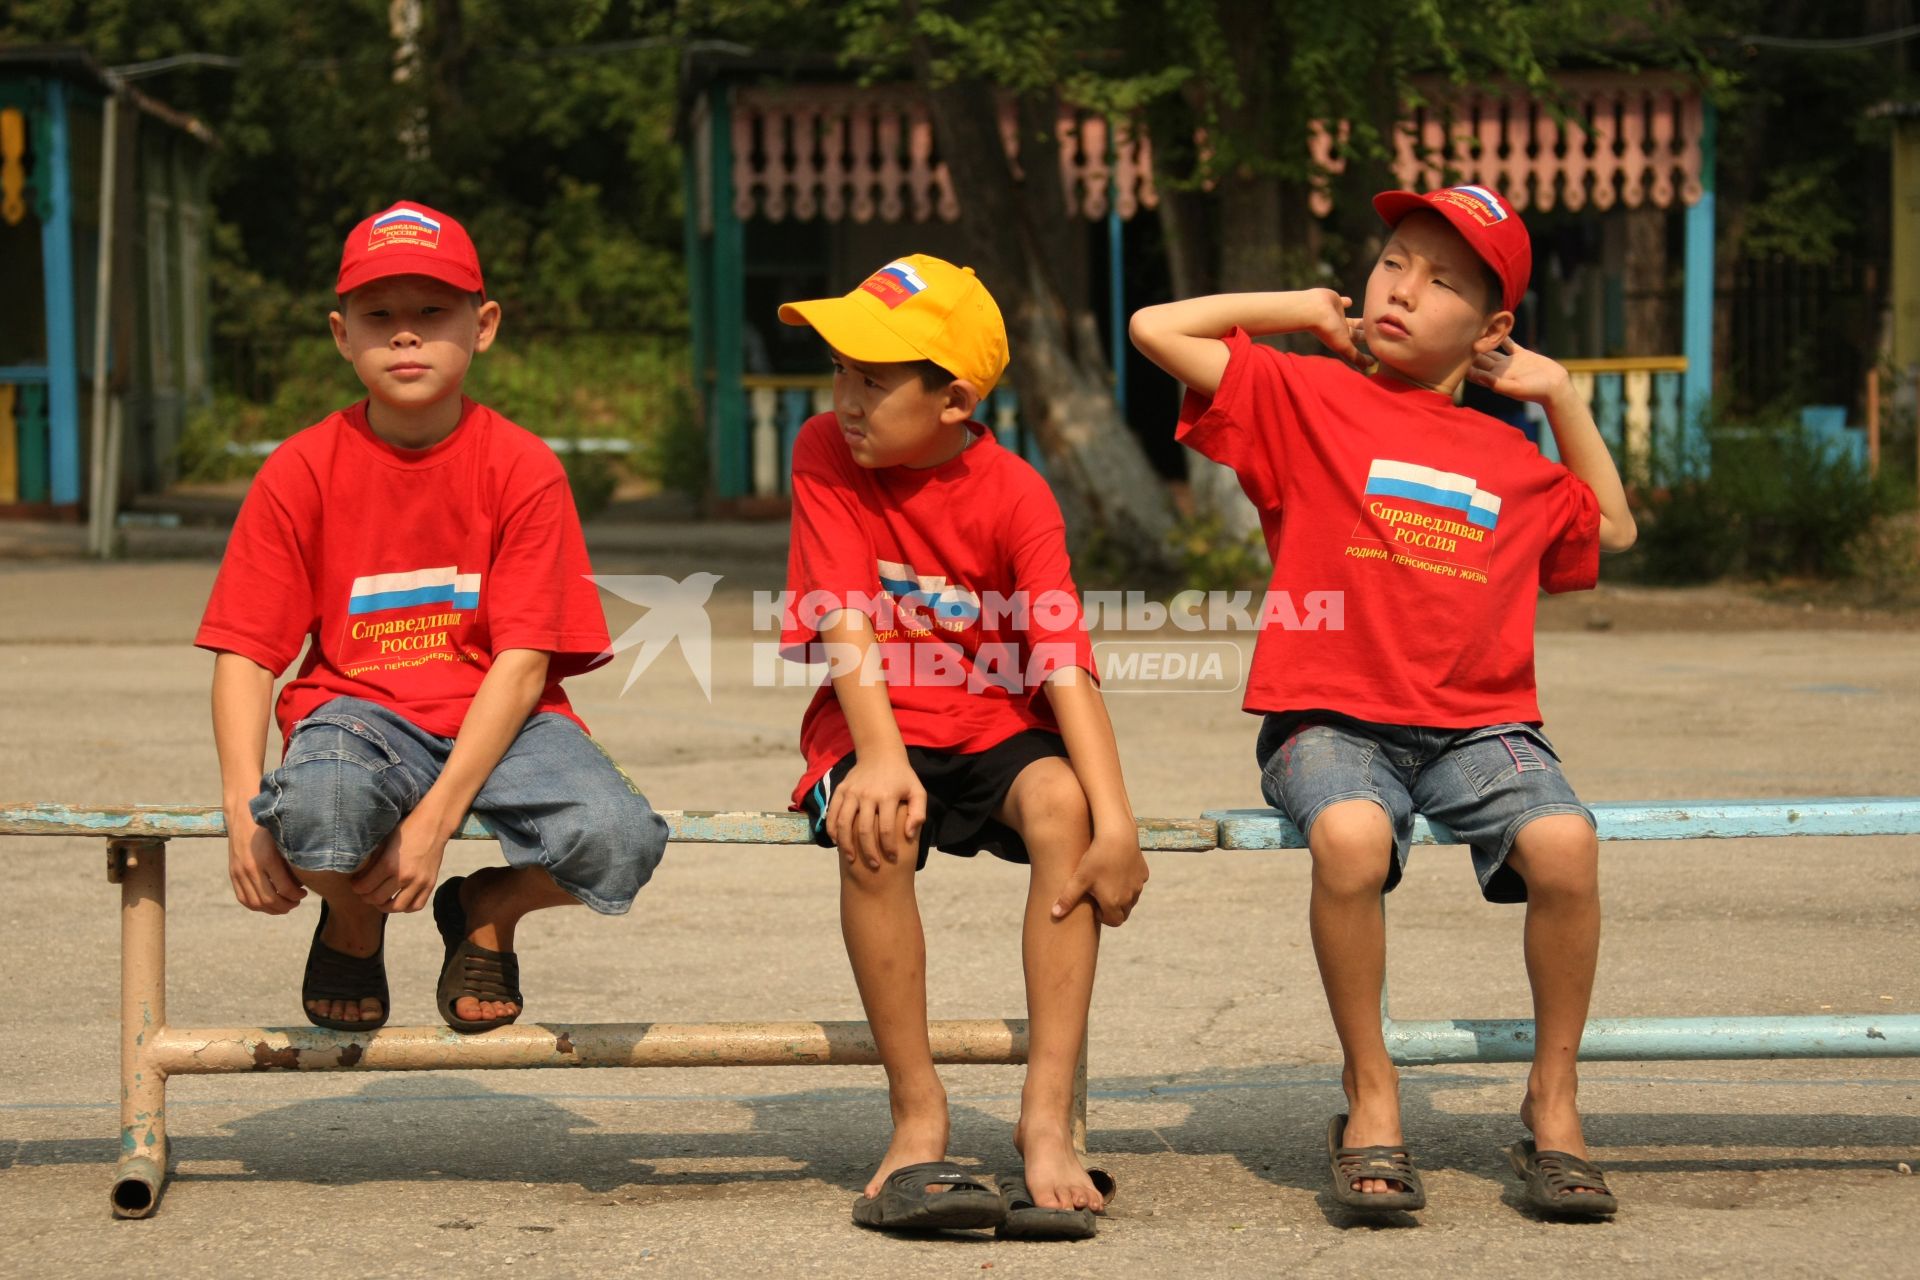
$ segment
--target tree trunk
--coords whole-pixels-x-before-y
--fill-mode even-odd
[[[1096,319],[1084,304],[1068,301],[1055,270],[1074,242],[1064,209],[1054,124],[1055,100],[1049,95],[1020,101],[1019,175],[1011,170],[1000,135],[997,92],[982,82],[964,81],[929,91],[930,110],[937,137],[961,204],[960,226],[982,279],[989,283],[1005,317],[1012,356],[1010,371],[1021,401],[1021,415],[1047,457],[1051,478],[1079,547],[1089,538],[1137,563],[1159,567],[1169,563],[1172,516],[1168,495],[1117,408]],[[923,52],[917,59],[923,82],[932,82]]]
[[[1301,246],[1291,243],[1283,182],[1269,164],[1238,163],[1216,179],[1211,202],[1215,226],[1202,243],[1192,243],[1203,221],[1195,217],[1163,219],[1171,260],[1177,266],[1206,254],[1211,263],[1206,292],[1266,291],[1302,288],[1309,282],[1297,278]],[[1288,51],[1276,16],[1266,0],[1227,0],[1220,10],[1224,29],[1233,32],[1234,86],[1200,91],[1215,94],[1221,133],[1240,147],[1260,150],[1291,145],[1305,147],[1305,134],[1288,128],[1293,113],[1281,110],[1278,86],[1285,81]],[[1216,519],[1228,537],[1244,538],[1260,534],[1259,515],[1230,469],[1189,450],[1188,476],[1196,513]],[[1182,142],[1194,133],[1194,119],[1173,127],[1183,132]],[[1177,163],[1191,151],[1182,146],[1166,152]]]

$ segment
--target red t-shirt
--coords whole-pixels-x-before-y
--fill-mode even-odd
[[[1532,659],[1536,595],[1591,588],[1597,580],[1599,511],[1590,486],[1543,455],[1521,432],[1435,392],[1367,376],[1332,358],[1295,356],[1259,346],[1237,327],[1225,338],[1231,358],[1213,398],[1187,393],[1176,438],[1235,471],[1258,511],[1274,568],[1243,707],[1253,713],[1324,709],[1375,722],[1452,728],[1540,720]]]
[[[977,423],[971,443],[950,461],[931,468],[863,468],[853,460],[831,412],[804,423],[794,447],[787,617],[783,621],[782,653],[795,660],[820,661],[818,624],[838,608],[858,608],[872,620],[892,708],[905,745],[962,753],[982,752],[1028,729],[1058,730],[1042,690],[1046,672],[1071,666],[1096,671],[1068,559],[1062,514],[1047,484],[1028,463],[1003,448]],[[800,740],[807,767],[792,797],[795,809],[814,782],[855,747],[833,686],[823,682],[803,718]]]
[[[309,639],[305,662],[280,693],[275,713],[284,739],[297,721],[333,697],[352,696],[382,704],[433,734],[453,738],[496,654],[511,648],[549,652],[549,680],[534,711],[574,715],[558,680],[604,662],[610,641],[563,466],[545,442],[485,407],[466,400],[458,426],[427,449],[404,449],[383,441],[369,428],[364,401],[290,437],[271,454],[247,492],[194,644],[239,654],[279,676]]]

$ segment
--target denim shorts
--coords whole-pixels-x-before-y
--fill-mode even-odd
[[[1363,722],[1326,711],[1266,715],[1256,749],[1264,797],[1307,836],[1326,806],[1351,799],[1372,800],[1385,811],[1393,828],[1394,849],[1384,889],[1391,891],[1400,880],[1409,851],[1415,812],[1447,828],[1472,849],[1472,861],[1484,897],[1491,902],[1525,902],[1526,884],[1505,861],[1520,830],[1537,817],[1575,813],[1593,825],[1593,816],[1568,784],[1553,748],[1539,728],[1521,722],[1466,729],[1442,729]]]
[[[530,716],[471,804],[472,812],[498,841],[509,865],[542,867],[565,890],[599,913],[623,914],[661,861],[669,829],[630,778],[576,722],[555,712]],[[249,810],[293,865],[307,871],[351,872],[357,869],[433,786],[455,742],[429,733],[384,706],[357,698],[334,698],[294,725],[281,766],[266,774]]]

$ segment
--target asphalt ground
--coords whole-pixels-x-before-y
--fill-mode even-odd
[[[1919,1215],[1920,1071],[1916,1060],[1591,1064],[1582,1072],[1589,1139],[1624,1203],[1612,1224],[1546,1224],[1524,1209],[1500,1148],[1517,1138],[1522,1066],[1422,1068],[1404,1074],[1407,1135],[1428,1178],[1428,1211],[1376,1226],[1347,1219],[1328,1196],[1323,1127],[1340,1105],[1338,1059],[1305,932],[1307,865],[1300,852],[1152,854],[1153,880],[1133,922],[1105,937],[1091,1033],[1091,1151],[1122,1183],[1097,1240],[1080,1246],[883,1238],[852,1227],[847,1209],[885,1144],[888,1107],[877,1067],[226,1076],[175,1080],[169,1098],[176,1168],[155,1218],[114,1222],[106,1200],[117,1151],[117,903],[97,840],[0,839],[10,884],[1,899],[0,1274],[188,1276],[323,1270],[369,1274],[963,1275],[1578,1274],[1911,1276]],[[1916,793],[1920,674],[1910,630],[1647,630],[1597,617],[1540,636],[1539,672],[1548,729],[1587,800]],[[1779,840],[1610,846],[1604,852],[1605,937],[1595,1016],[1920,1012],[1920,840]],[[0,565],[0,800],[215,803],[218,783],[206,702],[211,659],[188,644],[214,572],[208,558],[97,566],[50,554]],[[858,1019],[835,916],[834,870],[825,851],[676,846],[630,916],[616,921],[550,912],[520,932],[529,1021]],[[569,685],[588,724],[661,808],[782,808],[800,766],[795,743],[806,688],[755,686],[749,588],[779,585],[778,532],[678,531],[600,540],[599,573],[719,571],[711,700],[672,651],[623,692],[625,660]],[[180,1025],[297,1024],[297,981],[313,916],[252,916],[231,899],[220,841],[176,841],[170,861],[170,1018]],[[1463,850],[1425,850],[1388,906],[1395,1016],[1525,1016],[1519,910],[1480,903]],[[1109,699],[1137,812],[1168,817],[1257,803],[1252,721],[1227,693],[1113,690]],[[936,858],[922,879],[934,1017],[1018,1016],[1020,870],[985,859]],[[947,1068],[958,1159],[1011,1172],[1017,1068]],[[389,932],[396,1023],[431,1023],[438,945],[429,920],[413,916]],[[491,847],[462,841],[448,868],[480,866]],[[608,597],[615,635],[640,611]],[[1685,595],[1660,605],[1684,629]]]

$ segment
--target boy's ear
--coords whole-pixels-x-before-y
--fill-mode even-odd
[[[982,399],[977,388],[970,380],[956,379],[947,386],[940,419],[943,423],[958,424],[970,420]]]
[[[497,300],[487,300],[478,306],[476,313],[478,326],[475,345],[475,352],[484,352],[491,346],[497,334],[502,316],[502,308]]]
[[[1506,340],[1510,334],[1515,321],[1514,312],[1501,309],[1486,319],[1481,335],[1473,342],[1473,350],[1475,355],[1484,354],[1493,350]]]
[[[348,344],[344,317],[340,311],[336,310],[329,313],[329,326],[337,348],[341,356],[351,362],[353,358],[353,354]]]

